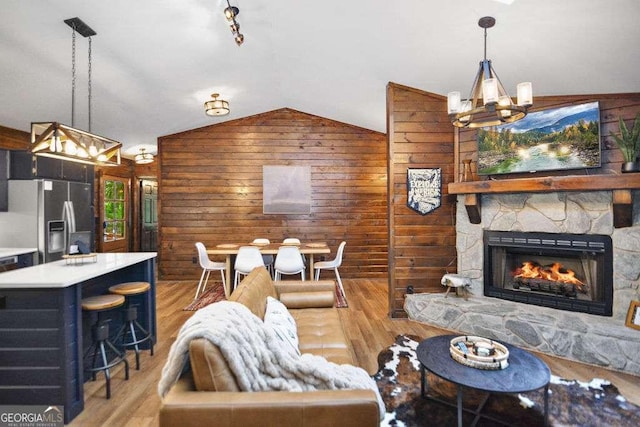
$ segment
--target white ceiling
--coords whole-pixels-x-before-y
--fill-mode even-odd
[[[513,95],[519,81],[532,81],[535,95],[547,95],[640,92],[640,0],[516,0],[512,3],[494,0],[346,0],[300,1],[231,0],[240,10],[238,17],[246,43],[237,47],[222,13],[227,0],[43,0],[2,0],[0,19],[0,125],[27,131],[32,121],[58,121],[71,125],[71,30],[63,21],[77,16],[98,33],[93,37],[92,132],[122,142],[129,157],[142,146],[156,152],[156,137],[286,107],[375,130],[385,132],[385,88],[389,81],[444,95],[453,89],[468,93],[483,53],[483,30],[476,25],[480,16],[494,16],[498,24],[488,31],[488,55],[507,90]],[[76,128],[87,129],[87,39],[77,36]],[[202,106],[214,91],[230,102],[231,114],[220,117],[207,117]]]

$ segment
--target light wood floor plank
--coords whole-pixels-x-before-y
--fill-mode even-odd
[[[115,370],[112,381],[112,399],[105,400],[104,376],[99,375],[97,382],[87,382],[84,387],[85,395],[85,410],[69,425],[74,426],[132,426],[158,427],[158,411],[161,403],[156,391],[159,378],[170,348],[181,326],[193,313],[181,310],[191,302],[197,283],[192,281],[177,282],[173,281],[159,281],[157,288],[157,306],[158,340],[153,357],[146,350],[141,357],[141,371],[135,371],[135,361],[132,352],[128,359],[132,368],[129,381],[125,381],[122,367]],[[387,314],[387,281],[365,279],[347,280],[343,282],[350,307],[339,311],[347,334],[352,343],[358,364],[370,373],[377,372],[377,354],[392,342],[398,334],[410,334],[423,338],[452,332],[405,319],[390,319]],[[628,400],[640,405],[640,377],[604,369],[572,361],[540,354],[555,375],[586,381],[596,377],[608,379],[614,383]]]

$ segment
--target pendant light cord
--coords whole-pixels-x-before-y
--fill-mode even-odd
[[[76,78],[76,28],[74,24],[72,27],[72,72],[71,115],[71,127],[75,127],[75,100]],[[92,116],[91,117],[92,103],[92,38],[88,36],[88,131],[91,132]]]
[[[91,132],[92,116],[91,117],[92,103],[92,78],[91,80],[92,72],[92,39],[90,36],[88,39],[88,131]]]
[[[484,31],[484,59],[486,62],[487,56],[487,29],[485,26]]]
[[[76,28],[74,24],[72,27],[72,78],[71,109],[71,127],[75,127],[75,97],[76,75]]]

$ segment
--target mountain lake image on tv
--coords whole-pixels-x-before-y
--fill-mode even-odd
[[[592,102],[578,105],[568,106],[529,113],[526,117],[514,123],[478,129],[478,175],[487,175],[600,167],[601,160],[599,102]]]

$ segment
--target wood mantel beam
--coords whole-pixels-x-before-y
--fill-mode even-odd
[[[640,173],[631,173],[620,175],[590,175],[568,176],[557,176],[530,178],[491,180],[448,183],[448,194],[465,194],[465,207],[471,223],[478,225],[481,221],[481,209],[480,202],[482,194],[528,193],[545,192],[598,191],[613,191],[613,205],[614,227],[619,228],[631,226],[633,221],[633,195],[632,190],[640,190]]]
[[[489,193],[510,193],[533,192],[589,191],[624,189],[640,189],[640,173],[630,173],[622,175],[591,175],[557,176],[530,178],[506,179],[449,183],[448,190],[450,194]]]

